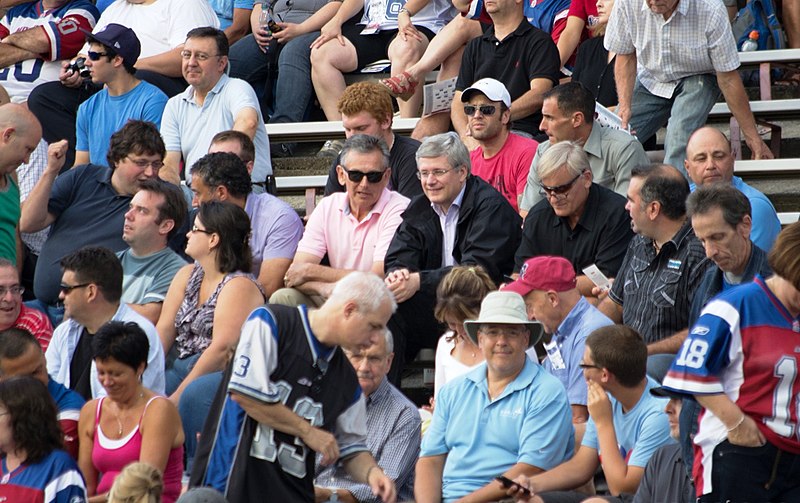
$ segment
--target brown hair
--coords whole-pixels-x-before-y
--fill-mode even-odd
[[[640,383],[646,376],[647,353],[647,347],[640,334],[630,327],[623,325],[610,325],[595,330],[586,338],[585,345],[590,348],[594,362],[597,367],[604,368],[613,374],[621,385],[627,387],[633,387]]]
[[[797,252],[800,250],[800,221],[788,226],[780,232],[768,256],[768,261],[769,265],[775,274],[781,277],[793,285],[796,289],[800,290],[800,253]]]
[[[445,318],[452,317],[462,320],[473,319],[478,317],[482,300],[490,292],[497,289],[495,284],[484,269],[480,266],[455,266],[441,281],[437,288],[437,301],[434,313],[439,322],[445,322]]]

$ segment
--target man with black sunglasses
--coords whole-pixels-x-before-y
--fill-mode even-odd
[[[309,218],[304,234],[298,245],[294,260],[284,277],[285,287],[271,295],[270,304],[319,306],[329,295],[336,281],[353,271],[370,271],[383,278],[384,257],[410,200],[398,193],[388,190],[387,186],[391,173],[389,166],[389,151],[383,139],[362,134],[353,136],[346,141],[337,170],[338,181],[346,187],[346,193],[336,192],[324,198]],[[321,264],[327,255],[328,266]]]
[[[505,86],[500,82],[491,78],[484,78],[476,82],[461,94],[461,100],[464,104],[464,112],[467,117],[469,135],[479,145],[470,152],[473,174],[484,179],[506,198],[516,211],[523,193],[531,161],[538,145],[536,141],[511,132],[511,97]]]
[[[641,144],[637,139],[626,132],[603,126],[595,120],[596,103],[591,92],[579,82],[569,82],[555,87],[543,95],[542,116],[540,128],[548,137],[547,141],[540,143],[531,164],[526,185],[520,206],[522,217],[543,198],[539,190],[538,166],[541,158],[550,147],[562,141],[570,141],[581,145],[588,157],[594,182],[619,194],[625,196],[630,181],[631,171],[634,167],[649,164],[648,158]]]
[[[92,83],[105,87],[79,106],[76,125],[75,165],[90,163],[105,165],[111,135],[118,130],[130,119],[141,119],[159,125],[168,97],[153,84],[142,81],[135,76],[135,66],[140,53],[140,41],[132,29],[119,24],[111,23],[94,34],[84,29],[89,45],[85,65],[89,72]]]
[[[581,146],[572,142],[564,141],[552,146],[542,155],[537,167],[538,187],[544,199],[533,207],[524,222],[521,243],[516,253],[515,271],[520,270],[527,258],[544,255],[557,255],[569,260],[577,275],[577,289],[585,296],[591,296],[594,283],[583,273],[583,269],[594,264],[608,278],[616,277],[634,234],[631,228],[631,220],[625,208],[625,198],[593,181],[593,175],[587,154]]]

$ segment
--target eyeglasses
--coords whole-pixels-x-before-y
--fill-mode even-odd
[[[582,176],[583,172],[576,176],[570,181],[568,183],[557,186],[547,186],[540,183],[540,195],[549,197],[558,196],[566,197],[566,193],[570,190],[578,179]]]
[[[67,295],[74,290],[79,288],[83,288],[93,283],[90,282],[86,283],[74,285],[69,285],[62,283],[60,285],[59,290],[65,294],[66,295]]]
[[[587,369],[592,369],[592,368],[596,369],[600,369],[602,368],[594,364],[584,363],[579,363],[579,367],[582,369],[586,370]]]
[[[13,297],[20,295],[25,291],[24,287],[20,285],[15,286],[7,287],[0,287],[0,298],[5,297],[7,293],[11,293]]]
[[[204,229],[199,228],[197,225],[193,225],[190,232],[194,233],[198,232],[210,235],[214,233],[215,232]]]
[[[361,183],[361,182],[365,176],[368,182],[373,184],[378,183],[383,179],[386,170],[380,171],[367,172],[363,172],[355,170],[349,170],[342,165],[342,169],[347,175],[350,181],[357,183]]]
[[[161,169],[164,165],[162,161],[150,161],[143,159],[134,159],[130,157],[125,157],[127,159],[139,168],[145,170],[149,165],[156,171]]]
[[[134,159],[130,157],[125,157],[140,169],[145,169],[149,166],[156,170],[160,170],[165,164],[160,160],[156,161],[149,161],[145,159]]]
[[[180,55],[183,60],[190,60],[193,56],[198,62],[203,62],[207,61],[210,57],[219,57],[219,54],[211,55],[201,52],[196,53],[184,50],[185,51],[181,51]]]
[[[430,176],[432,176],[438,179],[440,178],[449,172],[454,170],[458,168],[450,168],[448,169],[437,169],[430,171],[418,171],[416,174],[417,178],[421,180],[426,179]]]
[[[487,116],[492,116],[496,111],[497,107],[494,105],[482,105],[478,106],[470,105],[466,105],[463,107],[464,113],[468,116],[473,116],[478,109],[482,115]]]
[[[87,54],[89,60],[94,61],[98,61],[101,57],[105,56],[109,56],[109,54],[107,53],[103,53],[91,51],[88,51]]]

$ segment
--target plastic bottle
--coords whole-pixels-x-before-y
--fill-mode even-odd
[[[759,32],[755,30],[750,32],[747,40],[744,41],[741,46],[741,52],[750,52],[758,50],[758,46]]]
[[[268,37],[272,35],[272,33],[269,27],[269,22],[271,19],[269,9],[269,4],[268,0],[262,0],[261,5],[262,8],[259,19],[259,25],[261,29],[263,34]]]

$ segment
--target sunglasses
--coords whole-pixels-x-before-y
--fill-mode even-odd
[[[464,113],[468,116],[473,116],[478,109],[483,116],[489,116],[493,115],[496,111],[497,107],[494,105],[482,105],[478,106],[470,105],[466,105],[463,107]]]
[[[91,51],[88,51],[87,54],[89,60],[94,61],[98,61],[101,57],[106,56],[108,56],[108,53],[103,53]]]
[[[567,193],[581,176],[584,173],[581,173],[573,178],[572,180],[567,183],[557,186],[552,186],[540,185],[540,195],[555,196],[563,195]]]
[[[69,285],[62,283],[61,283],[59,288],[61,292],[62,292],[66,295],[70,293],[72,291],[79,288],[83,288],[90,285],[92,283],[86,283],[74,285]]]
[[[385,171],[373,172],[367,172],[367,173],[355,170],[349,170],[342,165],[342,168],[347,175],[350,181],[356,183],[360,183],[365,176],[368,182],[374,184],[378,183],[384,178]]]

